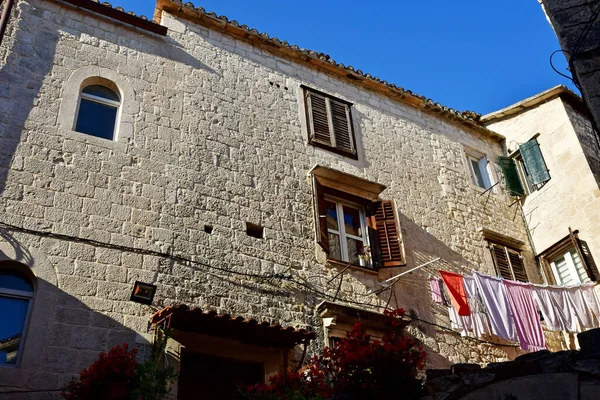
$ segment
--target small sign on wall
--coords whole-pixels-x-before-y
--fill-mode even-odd
[[[152,303],[157,287],[156,285],[149,284],[137,281],[136,281],[131,295],[130,300],[136,302],[149,305]]]

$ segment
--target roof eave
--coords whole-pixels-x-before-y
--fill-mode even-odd
[[[518,102],[500,110],[488,114],[483,116],[480,121],[486,126],[492,123],[498,122],[513,117],[554,99],[559,97],[585,116],[588,116],[588,111],[582,99],[569,89],[562,85],[558,85],[554,87]]]
[[[229,21],[224,17],[219,18],[213,13],[206,14],[202,8],[194,8],[177,0],[156,0],[155,21],[160,23],[162,11],[188,19],[210,29],[221,32],[278,56],[330,75],[338,79],[384,96],[403,104],[422,111],[427,114],[444,120],[456,126],[473,131],[501,142],[505,137],[462,115],[456,111],[438,104],[429,99],[412,93],[378,78],[354,69],[337,64],[327,56],[284,44],[277,39],[270,37],[255,30],[249,30],[239,25],[234,21]]]

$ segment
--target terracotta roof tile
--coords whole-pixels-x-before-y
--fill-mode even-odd
[[[267,321],[259,322],[255,319],[248,319],[242,316],[232,316],[227,313],[220,314],[215,310],[203,310],[199,308],[191,308],[184,304],[170,306],[158,311],[151,317],[150,322],[154,324],[166,322],[171,329],[187,332],[192,332],[209,335],[228,338],[255,345],[266,347],[273,347],[288,348],[307,340],[315,339],[315,333],[304,329],[297,329],[293,327],[284,327],[277,323],[273,324]]]

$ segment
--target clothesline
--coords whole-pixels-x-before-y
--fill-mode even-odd
[[[480,337],[491,334],[514,342],[518,341],[524,350],[534,351],[546,348],[544,334],[539,316],[542,316],[548,330],[559,331],[576,332],[600,326],[600,300],[592,283],[566,287],[560,287],[519,282],[491,276],[474,271],[472,277],[445,271],[439,271],[441,278],[430,278],[430,286],[433,302],[447,306],[452,327],[461,330],[461,335]]]

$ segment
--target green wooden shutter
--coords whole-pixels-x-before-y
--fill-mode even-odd
[[[499,156],[498,160],[503,172],[505,179],[507,188],[512,196],[523,196],[525,193],[523,186],[520,180],[515,161],[510,157]]]
[[[533,184],[538,185],[542,184],[550,180],[550,175],[537,141],[538,140],[534,138],[519,147],[520,153],[523,159],[523,162]]]

